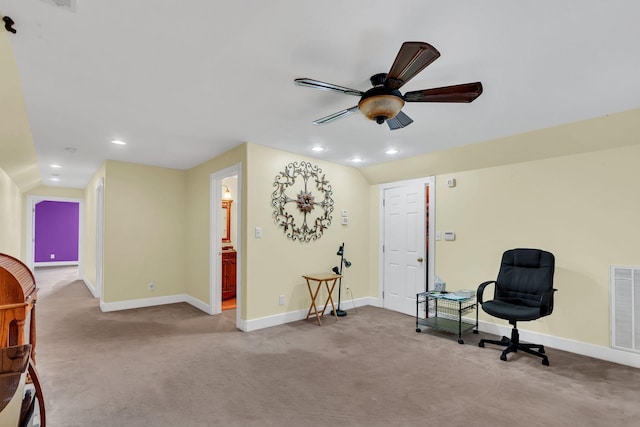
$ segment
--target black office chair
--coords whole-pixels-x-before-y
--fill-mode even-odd
[[[477,291],[477,300],[484,311],[493,316],[508,320],[513,327],[510,339],[503,336],[500,341],[495,340],[481,339],[478,346],[483,348],[485,343],[506,346],[499,359],[506,361],[508,353],[522,351],[542,358],[542,364],[548,366],[550,362],[545,354],[544,345],[520,343],[517,325],[517,321],[531,321],[551,314],[553,310],[553,297],[554,293],[553,282],[555,259],[553,254],[542,250],[534,249],[514,249],[504,252],[497,280],[481,283]],[[486,287],[494,283],[494,298],[489,301],[483,301],[483,294]]]

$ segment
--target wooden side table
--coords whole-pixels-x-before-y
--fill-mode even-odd
[[[311,303],[306,319],[308,319],[313,314],[315,314],[318,324],[321,325],[320,317],[323,316],[329,302],[331,303],[332,311],[336,320],[338,319],[332,297],[332,293],[337,281],[341,276],[341,275],[330,273],[318,273],[320,274],[304,275],[303,276],[306,280],[311,299]],[[323,283],[324,283],[328,294],[328,296],[324,304],[322,312],[319,312],[316,304],[316,300]],[[315,291],[311,283],[311,282],[315,282]]]

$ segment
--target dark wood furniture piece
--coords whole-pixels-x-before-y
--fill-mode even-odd
[[[236,275],[237,253],[234,249],[222,250],[222,301],[236,297]]]
[[[18,259],[6,254],[0,254],[0,347],[18,346],[26,344],[31,344],[31,356],[29,360],[29,376],[35,387],[40,410],[41,426],[46,427],[44,400],[40,383],[35,367],[36,345],[36,322],[35,309],[38,290],[34,276],[28,267]],[[29,319],[29,328],[28,335],[25,335],[25,322]]]
[[[28,268],[20,260],[5,254],[0,254],[0,347],[25,344],[25,333],[24,328],[26,320],[30,315],[29,342],[32,346],[32,357],[35,361],[36,328],[35,315],[35,304],[37,297],[37,289],[34,276]]]
[[[24,345],[0,348],[0,425],[5,426],[18,426],[27,425],[33,415],[35,407],[35,400],[31,391],[25,392],[25,383],[29,364],[31,345],[28,344]]]

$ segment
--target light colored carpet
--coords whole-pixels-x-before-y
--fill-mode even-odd
[[[49,426],[308,426],[312,425],[379,426],[640,426],[640,370],[548,348],[551,366],[545,368],[538,359],[524,354],[511,355],[508,362],[499,361],[499,347],[477,348],[480,335],[465,334],[465,345],[458,345],[455,335],[415,332],[414,318],[374,307],[365,307],[337,321],[326,316],[322,327],[310,319],[245,334],[234,328],[235,311],[231,310],[219,316],[209,316],[186,304],[104,313],[80,281],[70,281],[68,275],[45,271],[36,274],[42,290],[38,304],[38,368],[43,382]]]

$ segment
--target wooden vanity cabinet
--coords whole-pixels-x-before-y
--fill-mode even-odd
[[[236,250],[222,250],[222,300],[227,300],[236,296]]]

